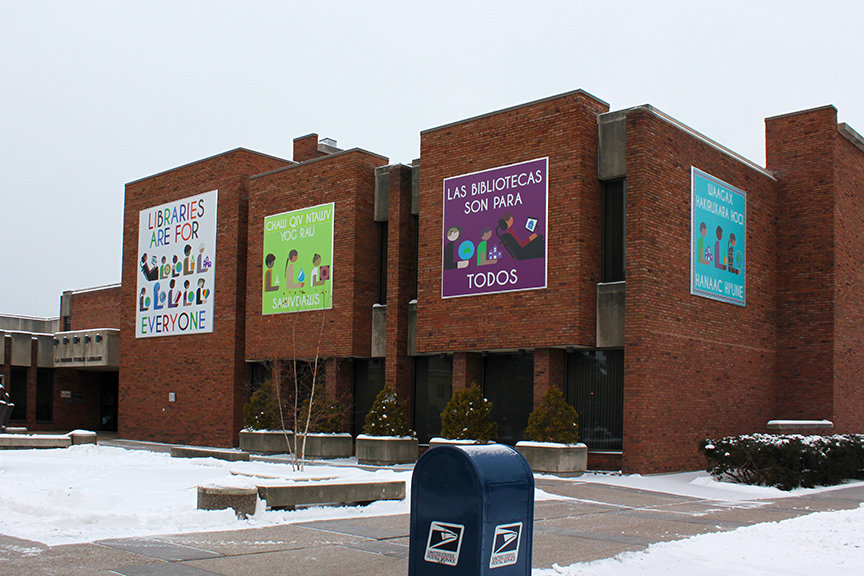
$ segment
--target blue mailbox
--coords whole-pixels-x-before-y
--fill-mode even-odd
[[[531,469],[524,457],[511,447],[504,445],[447,445],[430,449],[416,462],[412,479],[409,562],[409,576],[464,575],[531,576],[533,543],[534,481]]]

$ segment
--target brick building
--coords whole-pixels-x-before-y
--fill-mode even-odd
[[[835,432],[861,432],[864,425],[862,286],[854,257],[864,245],[864,139],[838,119],[832,106],[766,119],[766,167],[760,167],[648,105],[617,111],[581,90],[423,131],[420,158],[405,166],[361,149],[343,151],[314,134],[295,139],[293,162],[239,149],[127,184],[122,285],[101,299],[118,303],[111,317],[98,316],[105,306],[76,293],[71,325],[51,329],[55,348],[63,333],[102,324],[119,330],[118,431],[123,438],[235,446],[244,404],[253,388],[295,360],[318,366],[328,394],[353,406],[344,429],[357,435],[376,393],[388,382],[405,402],[422,443],[440,432],[440,413],[454,391],[477,382],[492,401],[501,442],[521,440],[531,410],[550,387],[559,387],[579,412],[581,437],[589,446],[589,466],[645,473],[698,468],[703,464],[695,446],[704,437],[764,431],[771,419],[832,420]],[[32,349],[24,421],[34,424],[48,384],[38,385],[39,351]],[[94,414],[74,416],[56,394],[74,379],[55,363],[53,424],[91,421]],[[11,337],[5,338],[4,373],[18,394],[25,376],[11,369]]]

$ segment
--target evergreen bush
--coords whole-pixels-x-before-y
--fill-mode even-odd
[[[811,488],[818,485],[836,485],[847,479],[864,479],[864,435],[849,435],[815,436],[754,434],[701,441],[699,448],[709,461],[708,472],[716,478],[742,483],[767,486],[775,486],[783,490],[790,490],[800,487]]]
[[[249,401],[243,406],[244,416],[244,428],[255,430],[276,430],[281,428],[278,403],[272,381],[268,379],[251,395]]]
[[[579,439],[578,415],[575,409],[566,402],[560,389],[554,386],[549,388],[541,403],[532,412],[529,417],[529,424],[525,431],[525,435],[532,440],[538,442],[551,442],[567,444],[575,444]]]
[[[374,436],[415,437],[415,433],[408,425],[408,421],[401,406],[398,402],[397,394],[391,385],[386,385],[379,393],[370,411],[366,416],[363,432],[367,435]]]
[[[497,435],[498,424],[490,421],[492,403],[484,397],[480,388],[475,382],[471,387],[456,391],[442,413],[442,436],[447,439],[474,440],[480,443],[486,443]]]

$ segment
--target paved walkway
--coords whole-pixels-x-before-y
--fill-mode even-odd
[[[66,575],[185,576],[242,576],[407,575],[409,515],[390,516],[316,521],[273,527],[106,540],[91,543],[49,547],[42,544],[0,535],[0,573],[4,576]],[[535,505],[534,546],[533,566],[542,568],[610,557],[624,551],[639,551],[656,542],[675,540],[709,532],[726,531],[757,523],[784,520],[813,512],[857,508],[864,500],[864,486],[856,486],[812,495],[746,503],[727,503],[617,487],[601,484],[543,479],[536,482],[538,488],[573,500],[538,501]]]

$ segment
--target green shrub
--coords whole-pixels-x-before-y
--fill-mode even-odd
[[[524,434],[530,439],[537,442],[552,442],[568,444],[575,444],[579,439],[578,415],[575,409],[566,402],[560,389],[554,386],[549,388],[542,402],[532,412],[529,417],[529,423]]]
[[[243,406],[244,418],[244,428],[255,430],[275,430],[283,428],[280,422],[279,407],[272,381],[268,379],[251,395],[249,401]]]
[[[379,392],[371,409],[365,419],[364,434],[372,436],[379,436],[414,437],[415,433],[408,425],[407,419],[402,408],[399,404],[396,392],[391,385],[387,385]]]
[[[819,485],[836,485],[847,479],[864,479],[864,435],[813,436],[754,434],[734,437],[726,437],[719,440],[705,440],[700,443],[700,449],[709,461],[708,472],[716,478],[727,479],[741,483],[778,487],[783,490],[790,490],[800,487],[810,488]]]
[[[486,443],[497,435],[498,424],[489,421],[492,407],[492,403],[484,397],[479,386],[475,383],[471,387],[456,391],[442,413],[442,437],[449,439],[468,439],[475,440],[481,443]]]

